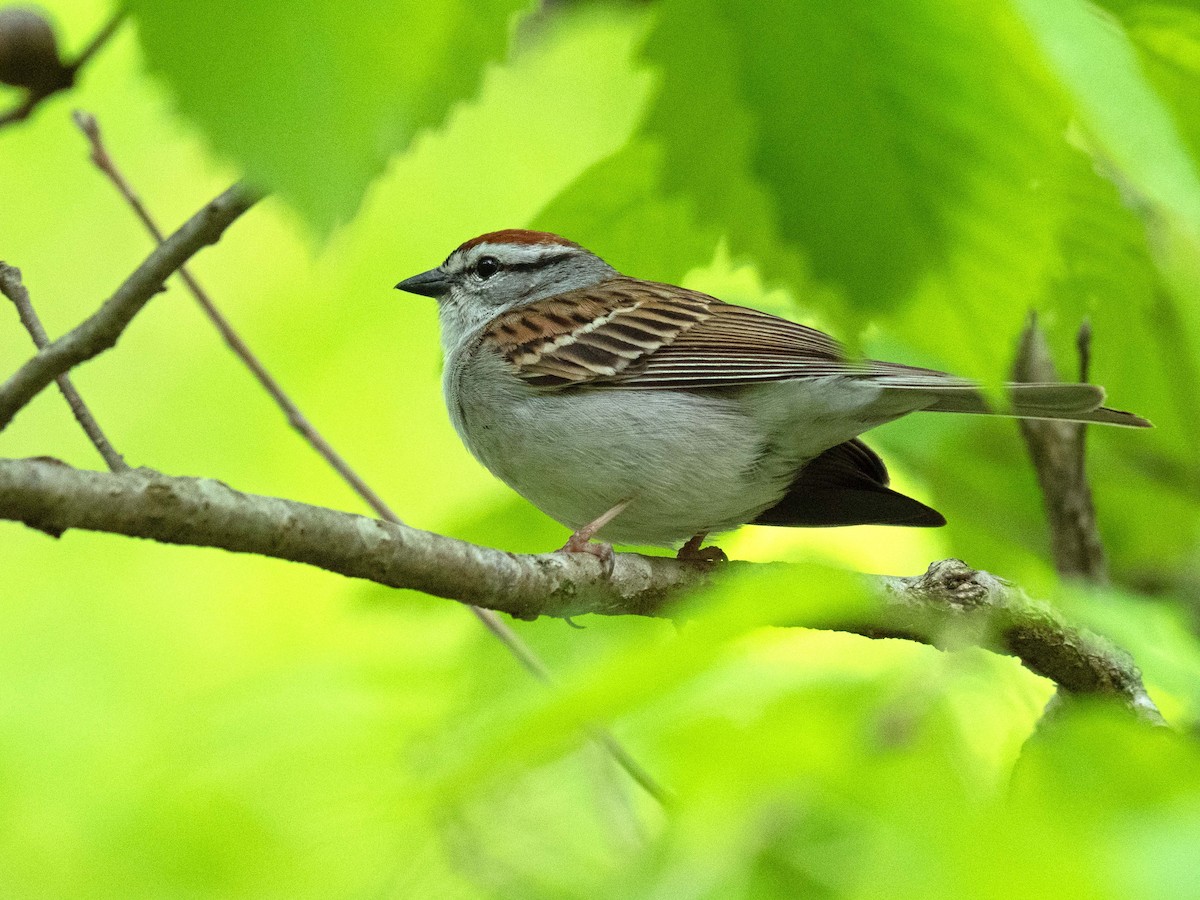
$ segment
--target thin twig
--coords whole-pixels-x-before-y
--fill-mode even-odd
[[[469,602],[467,607],[491,633],[506,646],[512,655],[532,674],[544,683],[553,684],[553,676],[542,660],[533,651],[495,612]],[[670,799],[670,795],[608,730],[601,726],[592,724],[587,729],[590,737],[606,751],[628,775],[648,793],[664,804]]]
[[[42,101],[51,94],[47,93],[29,92],[23,101],[14,107],[0,115],[0,129],[4,126],[25,120]]]
[[[1093,333],[1090,318],[1085,317],[1081,324],[1076,336],[1076,345],[1079,358],[1079,383],[1087,383],[1090,377],[1091,361],[1091,345]]]
[[[187,269],[181,266],[178,272],[190,291],[232,352],[242,361],[285,414],[289,423],[380,517],[396,524],[403,524],[395,512],[355,471],[304,415],[232,326],[207,293]],[[96,116],[77,110],[72,118],[90,143],[90,160],[108,178],[152,236],[161,243],[164,237],[153,216],[137,192],[116,164],[103,141]],[[543,682],[550,683],[552,679],[549,670],[528,644],[492,610],[468,603],[472,613],[527,671]],[[590,726],[589,733],[639,785],[662,802],[668,794],[614,737],[601,726]]]
[[[1108,581],[1107,558],[1099,532],[1093,500],[1085,466],[1086,426],[1081,423],[1047,420],[1020,419],[1019,426],[1040,485],[1050,530],[1052,551],[1056,568],[1063,576],[1102,584]],[[1013,380],[1025,382],[1054,382],[1060,380],[1036,315],[1032,314],[1022,334],[1013,372]],[[1085,321],[1077,336],[1081,380],[1086,380],[1090,365],[1090,325]]]
[[[258,201],[260,195],[239,182],[207,204],[146,258],[97,312],[74,329],[41,350],[0,386],[0,430],[6,427],[20,410],[59,375],[114,346],[126,327],[175,270],[204,246],[216,243],[229,225]]]
[[[111,470],[117,472],[130,469],[123,457],[113,447],[67,375],[62,373],[55,379],[75,418]],[[14,303],[22,323],[30,335],[36,348],[40,350],[47,346],[50,342],[42,324],[33,307],[29,293],[23,283],[20,270],[0,261],[0,291]]]
[[[60,92],[71,88],[75,83],[79,73],[111,38],[119,28],[125,17],[125,9],[118,9],[101,28],[81,53],[70,63],[61,66],[61,78],[52,84],[37,90],[29,90],[24,99],[14,107],[0,115],[0,128],[27,119],[41,103]]]
[[[285,414],[288,422],[328,463],[379,516],[399,523],[399,517],[359,475],[311,423],[235,330],[186,266],[180,266],[178,274],[231,351],[241,360]],[[96,118],[89,113],[76,110],[73,115],[74,121],[89,141],[91,149],[90,159],[117,189],[155,240],[161,244],[164,240],[164,235],[151,213],[115,163],[104,145]]]
[[[52,460],[0,460],[0,519],[19,521],[52,535],[76,528],[147,538],[165,543],[215,547],[304,563],[344,575],[479,605],[523,619],[584,614],[668,616],[679,593],[706,583],[714,573],[787,570],[784,564],[730,563],[717,567],[631,553],[617,553],[610,573],[599,560],[586,554],[513,555],[405,526],[278,498],[243,494],[216,480],[172,477],[141,468],[120,474],[82,471]],[[846,631],[875,638],[898,637],[946,648],[977,646],[1014,657],[1070,694],[1118,698],[1145,720],[1162,724],[1130,656],[1098,636],[1069,624],[1050,605],[1032,600],[1008,582],[954,560],[943,560],[916,577],[868,577],[875,590],[860,602],[831,610],[819,603],[788,608],[786,625]]]
[[[68,67],[75,74],[86,65],[117,31],[125,18],[126,12],[123,8],[119,8],[102,27],[84,49]]]

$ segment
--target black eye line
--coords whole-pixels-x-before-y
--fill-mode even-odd
[[[502,262],[496,257],[490,254],[480,257],[468,270],[477,277],[487,280],[502,271],[525,271],[539,269],[551,264],[564,260],[574,255],[570,250],[565,252],[548,254],[531,261],[506,263]],[[486,276],[482,275],[479,271],[479,265],[486,260],[492,260],[496,265],[496,269]]]
[[[524,262],[501,264],[501,268],[507,271],[523,271],[541,268],[547,265],[566,259],[573,255],[570,251],[543,256],[536,260]]]

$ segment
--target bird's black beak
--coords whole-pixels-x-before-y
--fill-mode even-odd
[[[448,283],[446,277],[440,269],[434,269],[413,276],[397,284],[396,289],[419,295],[436,298],[441,296],[448,288]]]

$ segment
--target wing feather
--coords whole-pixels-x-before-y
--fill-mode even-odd
[[[698,292],[619,276],[600,284],[537,301],[502,315],[486,330],[483,339],[494,344],[524,380],[541,387],[605,386],[631,389],[702,388],[847,374],[879,376],[900,386],[922,385],[933,378],[944,385],[947,375],[908,367],[867,364],[848,360],[838,342],[818,330],[750,308],[732,305]]]
[[[867,378],[888,390],[922,392],[930,402],[924,408],[933,411],[995,413],[975,383],[934,370],[887,362],[849,360],[836,340],[815,329],[750,308],[735,306],[699,292],[618,276],[599,284],[537,301],[501,314],[479,337],[506,358],[516,374],[534,386],[550,389],[593,387],[652,390],[713,388],[830,376]],[[1101,407],[1103,390],[1089,384],[1009,384],[1011,408],[1001,414],[1149,427],[1143,418]]]
[[[551,297],[513,310],[499,317],[486,331],[483,339],[492,342],[523,378],[539,386],[560,387],[589,384],[619,384],[645,366],[651,358],[683,333],[710,318],[710,308],[723,303],[709,296],[688,291],[672,299],[664,286],[652,285],[626,278],[614,278],[597,286]]]

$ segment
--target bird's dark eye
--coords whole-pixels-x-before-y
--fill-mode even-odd
[[[495,257],[489,256],[484,256],[477,261],[475,268],[476,275],[482,279],[486,279],[491,277],[499,271],[501,267],[499,262]]]

